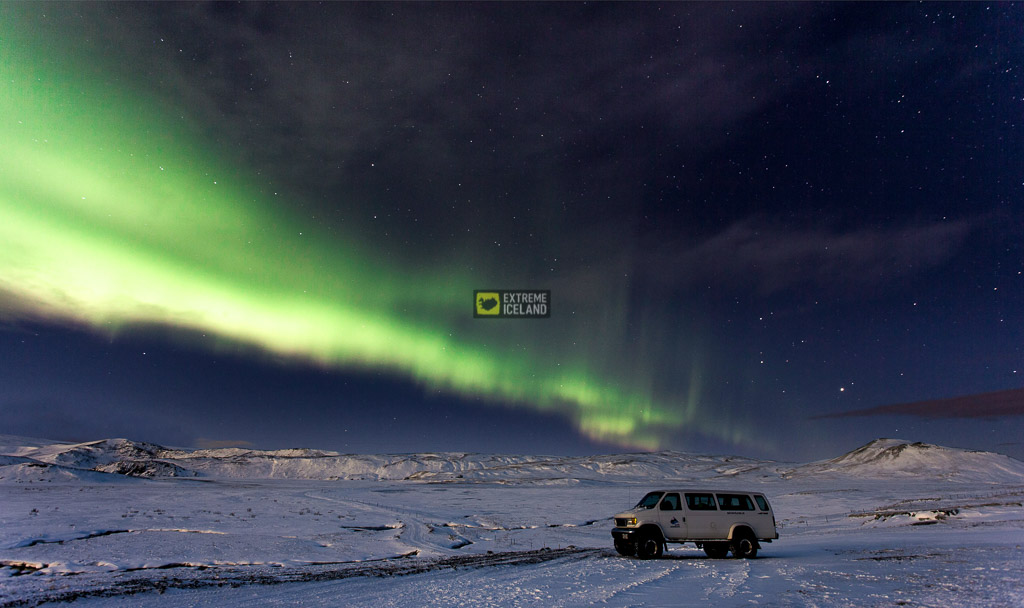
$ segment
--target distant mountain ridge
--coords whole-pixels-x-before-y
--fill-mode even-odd
[[[730,482],[744,479],[781,480],[816,476],[870,478],[898,477],[1024,483],[1024,463],[1001,454],[932,445],[895,439],[878,439],[836,458],[799,465],[732,456],[713,456],[671,451],[650,453],[569,457],[558,457],[454,453],[360,455],[310,449],[259,450],[232,448],[181,450],[119,438],[80,443],[44,443],[36,439],[19,446],[17,437],[4,437],[0,444],[0,481],[102,479],[103,475],[137,478],[199,477],[218,479],[391,480],[439,482],[463,482],[561,484],[588,481],[627,481],[659,479],[676,484]]]

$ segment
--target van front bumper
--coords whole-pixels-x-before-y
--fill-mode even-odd
[[[615,542],[630,542],[634,541],[639,531],[639,528],[623,528],[617,527],[612,529],[611,533]]]

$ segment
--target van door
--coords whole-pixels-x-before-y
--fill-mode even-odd
[[[671,540],[687,538],[687,524],[685,514],[682,507],[682,501],[679,493],[670,492],[663,497],[659,506],[659,522],[666,538]]]
[[[689,538],[694,539],[708,539],[720,537],[720,533],[716,531],[719,512],[714,495],[710,493],[696,492],[685,492],[685,501]]]

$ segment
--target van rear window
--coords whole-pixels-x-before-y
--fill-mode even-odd
[[[749,496],[745,495],[721,494],[717,494],[719,506],[722,510],[753,510],[754,506]]]
[[[768,511],[769,507],[767,501],[763,496],[759,495],[755,495],[754,497],[760,510],[764,511]]]

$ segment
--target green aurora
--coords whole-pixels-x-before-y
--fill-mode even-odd
[[[97,63],[67,61],[58,51],[35,40],[18,41],[8,17],[0,46],[0,215],[0,290],[3,315],[85,327],[109,335],[148,325],[186,331],[206,348],[244,348],[336,368],[374,370],[413,380],[425,388],[568,416],[582,433],[592,439],[648,449],[663,447],[672,433],[687,430],[737,441],[735,424],[714,425],[698,416],[697,369],[688,395],[678,399],[656,398],[649,381],[624,382],[607,373],[608,367],[552,337],[548,348],[513,346],[483,336],[497,326],[466,328],[473,288],[481,288],[480,279],[449,268],[402,270],[379,260],[369,246],[290,216],[258,179],[230,163],[193,128],[157,100],[107,77]],[[551,320],[502,323],[559,323],[557,284],[553,293],[555,312]]]

